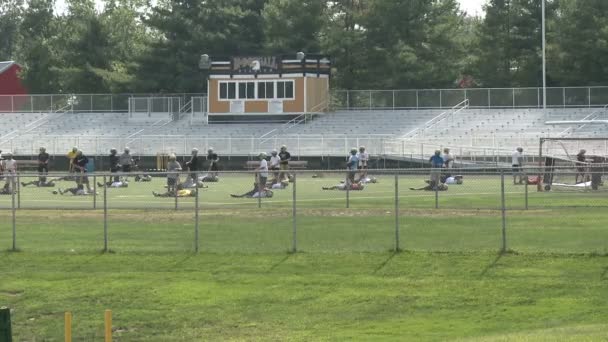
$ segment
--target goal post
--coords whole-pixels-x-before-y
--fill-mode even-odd
[[[608,137],[579,138],[569,137],[541,137],[539,146],[538,181],[538,191],[563,191],[608,190],[603,187],[602,177],[607,173],[608,147]]]

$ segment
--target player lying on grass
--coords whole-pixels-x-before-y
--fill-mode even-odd
[[[67,193],[70,193],[75,196],[86,196],[93,195],[94,193],[90,191],[86,191],[83,184],[80,184],[73,188],[63,189],[59,188],[58,190],[52,192],[55,194],[59,194],[63,195]]]
[[[104,187],[104,186],[108,187],[117,188],[125,188],[129,186],[129,184],[127,181],[123,181],[119,180],[118,181],[114,180],[110,181],[105,183],[107,184],[100,183],[96,184],[100,187]]]
[[[269,188],[274,190],[277,189],[284,189],[288,187],[289,185],[289,181],[285,180],[279,182],[278,179],[274,179],[266,184],[266,188]]]
[[[31,185],[33,185],[37,187],[54,187],[56,186],[54,180],[47,180],[46,177],[40,177],[45,179],[43,180],[45,181],[39,180],[35,180],[28,182],[21,182],[21,185],[24,187]]]
[[[143,174],[145,175],[136,175],[134,178],[136,182],[151,182],[152,180],[152,176],[148,174]]]
[[[190,189],[198,187],[199,188],[207,188],[208,186],[203,183],[204,182],[200,180],[196,181],[196,184],[193,179],[194,178],[188,177],[188,178],[185,183],[179,184],[178,185],[178,191],[181,187],[181,189]]]
[[[265,152],[259,153],[260,165],[254,170],[256,171],[255,176],[254,189],[246,193],[241,195],[237,195],[231,194],[231,197],[239,198],[246,197],[254,198],[263,197],[272,197],[273,195],[272,191],[267,188],[267,183],[269,171],[268,168],[268,163],[266,160],[267,156]],[[289,180],[284,179],[285,183]]]
[[[448,189],[448,185],[441,183],[436,187],[431,184],[433,182],[428,182],[430,183],[426,186],[418,188],[411,187],[410,190],[419,191],[436,191],[434,190],[441,191],[447,191]]]
[[[257,197],[265,198],[269,198],[273,197],[273,191],[269,189],[264,189],[260,196],[259,188],[257,182],[254,185],[253,189],[241,195],[239,195],[231,194],[230,196],[234,198],[259,198]]]
[[[11,195],[12,193],[10,189],[10,187],[7,182],[0,190],[0,195]]]
[[[324,187],[321,189],[326,190],[344,190],[344,191],[348,189],[350,191],[360,191],[364,189],[364,184],[362,183],[352,183],[351,185],[348,181],[337,185],[328,187]],[[350,184],[350,188],[348,188],[349,184]]]
[[[196,195],[196,191],[191,189],[180,189],[182,190],[177,190],[177,197],[195,197]],[[156,197],[176,197],[176,195],[174,192],[158,193],[153,191],[153,195]]]

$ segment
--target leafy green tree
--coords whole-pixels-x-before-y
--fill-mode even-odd
[[[489,87],[518,86],[538,86],[542,84],[542,66],[541,6],[541,2],[533,0],[490,0],[486,6],[486,15],[477,32],[478,37],[476,51],[478,57],[475,64],[476,76],[483,85]],[[546,15],[550,18],[553,8],[549,1]]]
[[[420,0],[407,0],[399,2],[377,0],[372,2],[365,22],[367,43],[368,69],[371,75],[367,76],[372,87],[389,88],[417,88],[448,87],[453,85],[463,69],[462,62],[464,54],[462,43],[459,38],[463,28],[463,17],[455,0],[428,1]]]
[[[326,22],[326,0],[303,0],[299,1],[281,0],[269,0],[266,4],[263,11],[266,45],[267,51],[274,54],[281,53],[287,53],[300,51],[316,53],[320,51],[320,38],[321,32]]]
[[[0,5],[0,61],[14,59],[17,47],[19,34],[19,27],[22,21],[23,7],[23,0],[4,0]]]
[[[261,13],[265,0],[216,0],[212,1],[178,0],[166,0],[158,3],[144,19],[149,28],[158,35],[150,45],[148,52],[143,54],[138,61],[137,81],[136,86],[140,91],[201,92],[206,85],[202,74],[198,67],[199,56],[204,53],[214,56],[250,55],[263,53],[263,29]]]
[[[369,74],[366,71],[366,51],[364,47],[366,35],[366,30],[363,23],[367,9],[367,1],[359,0],[337,0],[328,2],[327,16],[328,20],[323,30],[321,37],[321,42],[322,52],[332,55],[334,70],[334,87],[346,89],[367,88],[365,77]]]
[[[608,2],[600,0],[559,0],[558,5],[558,10],[548,29],[548,72],[556,84],[567,86],[605,85],[608,74],[608,65],[603,61],[608,53]]]
[[[56,24],[53,11],[55,3],[54,0],[28,0],[26,8],[23,13],[23,20],[19,30],[20,42],[16,58],[23,66],[21,77],[28,90],[33,93],[57,93],[63,90],[59,85],[58,78],[57,65],[58,59],[54,48],[56,40]]]

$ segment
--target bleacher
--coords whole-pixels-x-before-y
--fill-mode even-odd
[[[547,120],[580,120],[599,109],[585,108],[552,108],[545,112],[541,109],[469,109],[445,117],[426,129],[419,129],[446,110],[435,110],[341,111],[319,115],[314,120],[288,126],[280,123],[227,123],[221,124],[191,123],[187,115],[176,121],[166,120],[130,121],[127,113],[14,113],[2,114],[3,129],[0,135],[0,150],[11,150],[19,154],[34,154],[40,145],[45,145],[50,153],[62,154],[74,145],[91,154],[105,154],[110,147],[122,148],[129,145],[138,155],[153,155],[162,152],[188,153],[193,146],[202,149],[212,146],[222,155],[250,155],[262,151],[268,151],[283,144],[288,145],[293,152],[300,155],[344,155],[353,146],[366,145],[371,154],[415,154],[421,156],[440,146],[451,147],[462,153],[484,149],[508,151],[519,145],[531,151],[537,150],[540,137],[604,136],[607,128],[603,125],[546,125]],[[416,134],[408,134],[417,130]]]

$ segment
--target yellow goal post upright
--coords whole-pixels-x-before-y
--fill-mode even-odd
[[[538,175],[538,191],[579,190],[598,190],[597,182],[601,182],[601,177],[606,171],[606,162],[608,158],[608,137],[540,137],[539,142]],[[585,161],[577,161],[577,155],[584,150],[585,154]],[[593,173],[600,179],[592,182]]]
[[[157,153],[156,158],[156,170],[166,170],[168,162],[169,154],[165,153]]]

